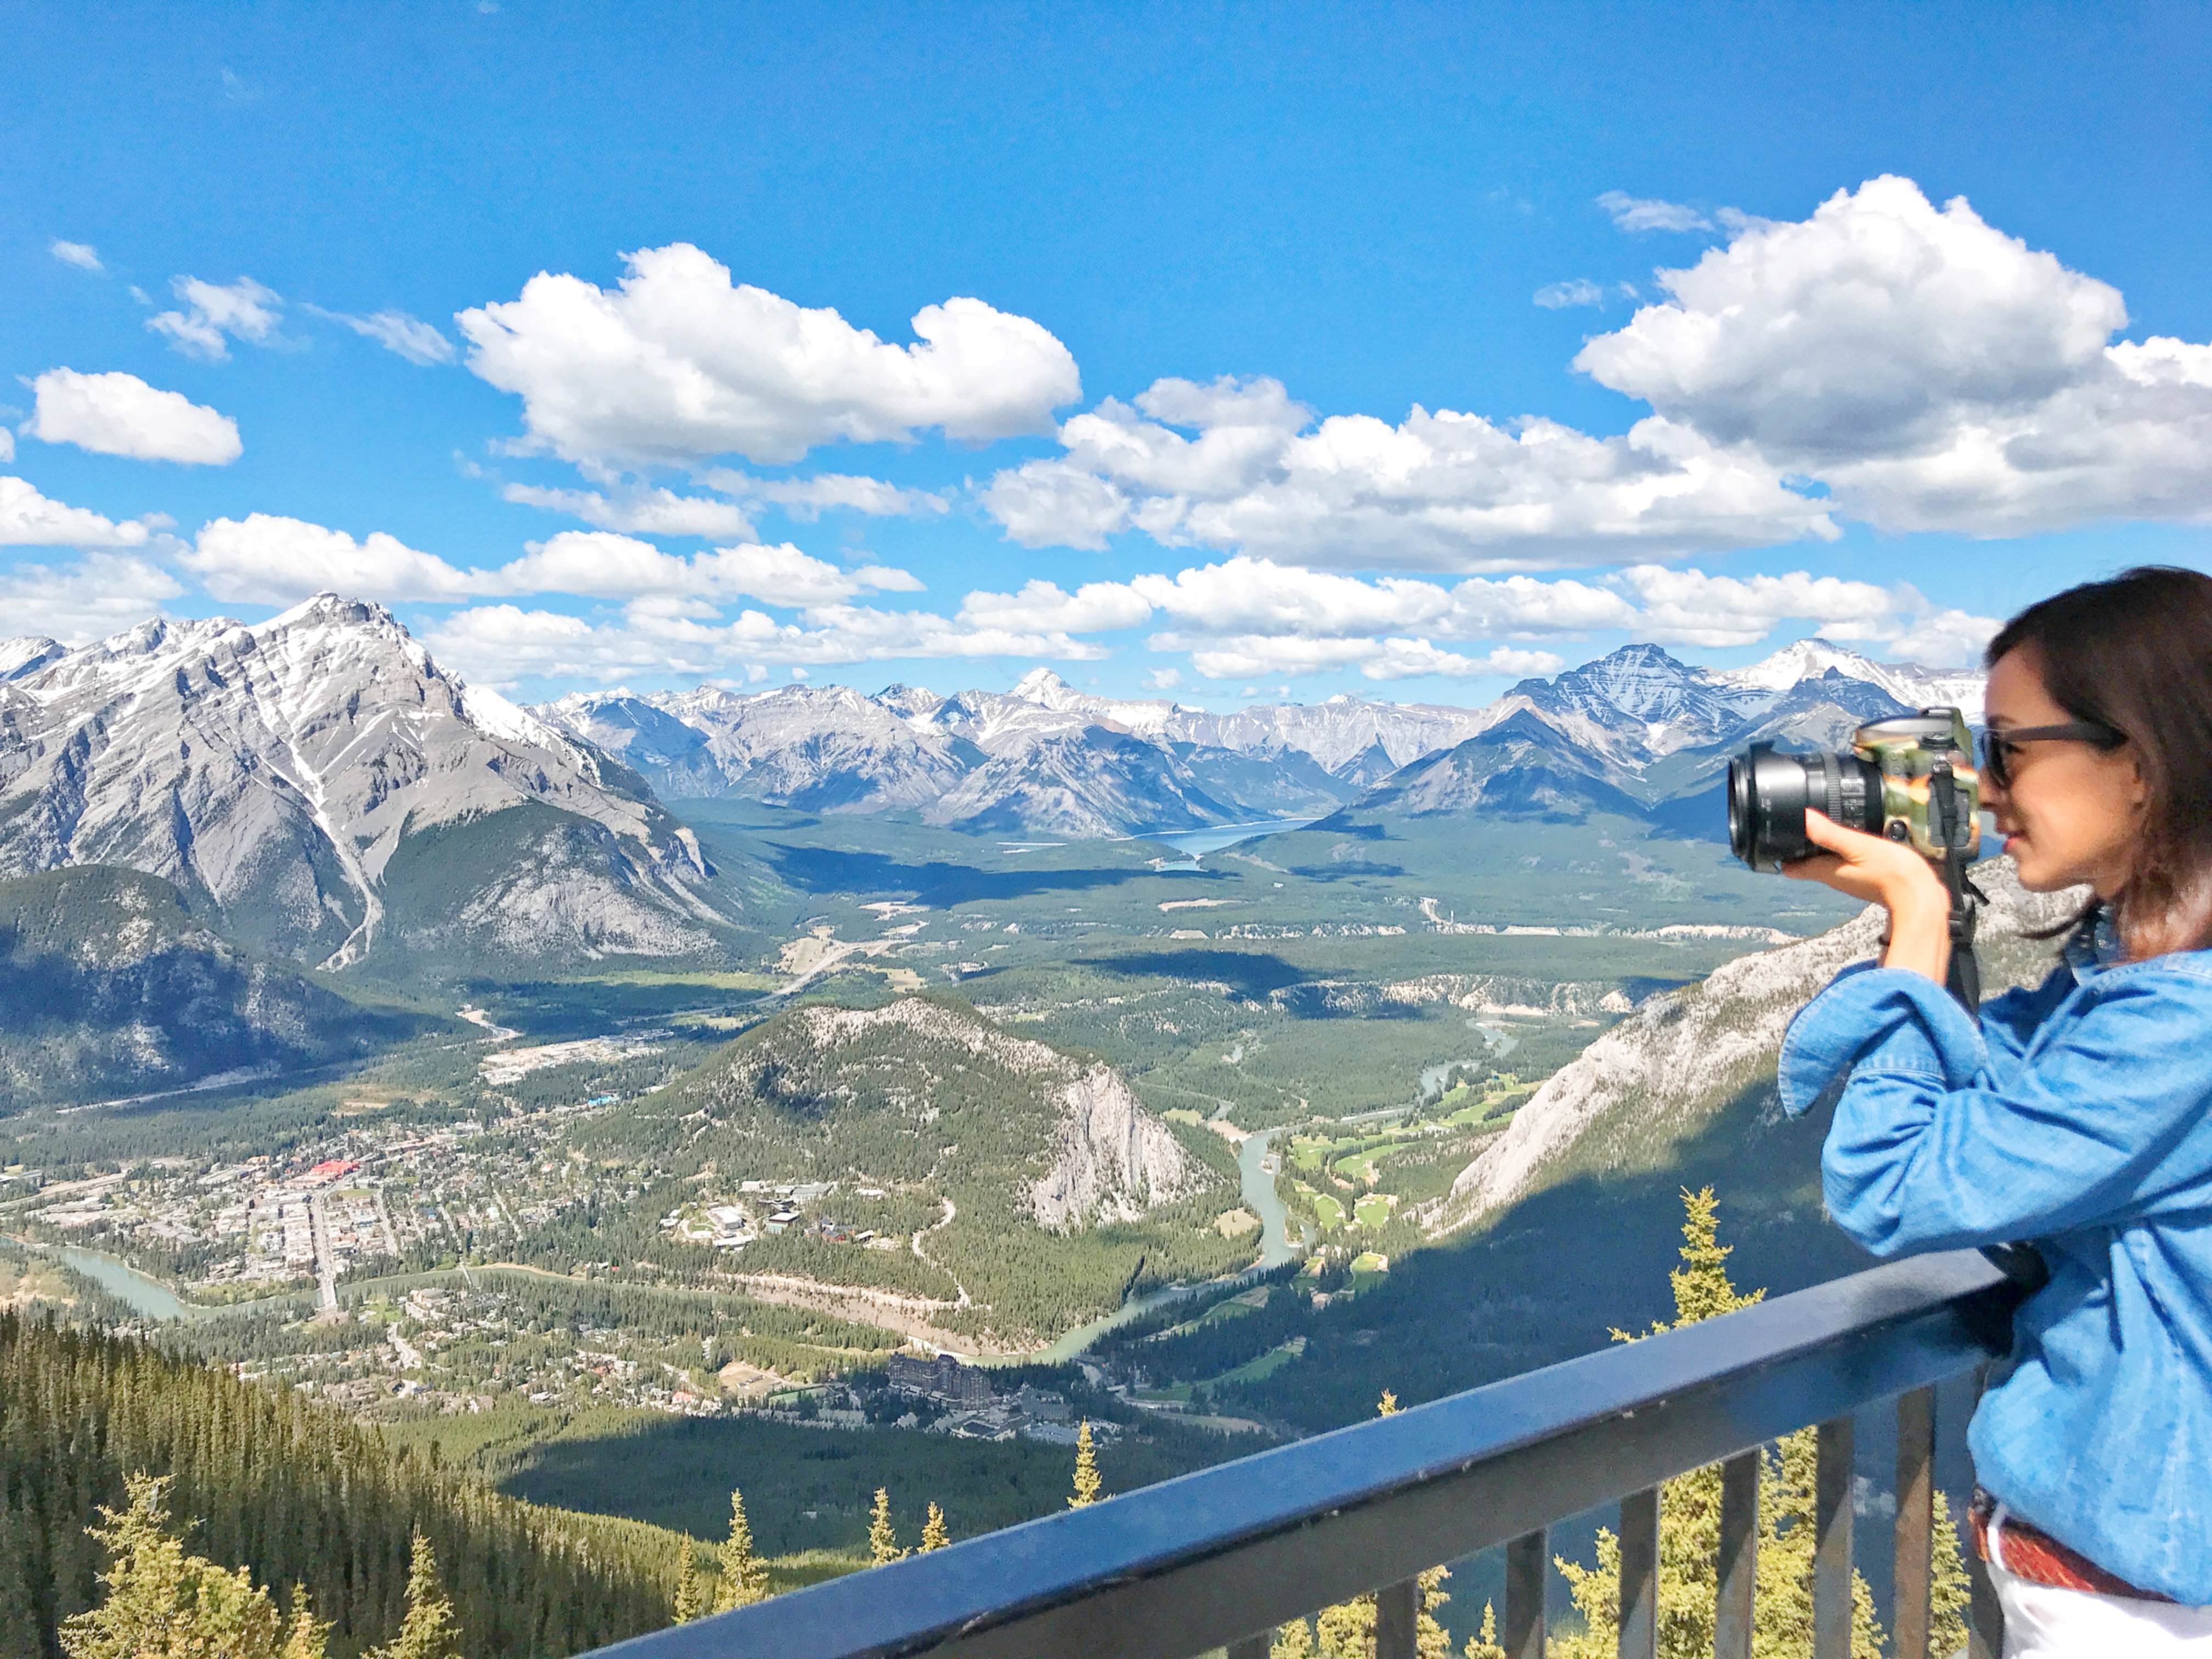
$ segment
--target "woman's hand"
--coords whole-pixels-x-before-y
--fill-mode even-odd
[[[1793,878],[1816,881],[1862,902],[1882,904],[1890,913],[1890,939],[1883,965],[1922,972],[1940,984],[1945,981],[1949,964],[1949,896],[1932,865],[1909,845],[1838,825],[1820,811],[1808,809],[1805,815],[1807,836],[1822,852],[1782,866],[1783,873]]]

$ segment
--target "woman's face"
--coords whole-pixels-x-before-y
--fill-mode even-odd
[[[2125,885],[2146,792],[2130,746],[2104,750],[2087,742],[2056,740],[2025,742],[2009,754],[2010,788],[2001,788],[1984,773],[1984,797],[2026,889],[2046,892],[2087,883],[2100,898],[2109,899]],[[2055,702],[2044,685],[2036,647],[2026,645],[2008,652],[1991,669],[1986,690],[1985,722],[1991,732],[2069,723],[2075,718]]]

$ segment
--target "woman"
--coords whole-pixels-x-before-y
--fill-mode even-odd
[[[2033,1239],[2051,1277],[2015,1313],[2014,1347],[1970,1427],[1985,1558],[2006,1611],[2008,1656],[2212,1656],[2212,576],[2146,568],[2054,596],[2015,617],[1989,646],[1984,793],[2024,887],[2041,892],[2083,886],[2094,896],[2057,969],[2039,988],[2009,992],[1970,1016],[1943,991],[1949,951],[1947,894],[1935,869],[1908,848],[1807,814],[1817,854],[1787,871],[1887,908],[1891,926],[1880,965],[1847,970],[1796,1017],[1781,1054],[1782,1097],[1793,1113],[1833,1091],[1838,1103],[1822,1159],[1826,1205],[1839,1226],[1880,1256]]]

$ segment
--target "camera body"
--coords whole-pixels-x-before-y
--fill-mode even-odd
[[[1729,764],[1727,796],[1730,845],[1735,854],[1756,870],[1809,856],[1815,849],[1805,834],[1805,811],[1816,809],[1839,824],[1910,845],[1934,862],[1972,856],[1979,843],[1980,782],[1973,763],[1972,735],[1959,708],[1937,707],[1868,724],[1855,732],[1849,751],[1785,755],[1767,744],[1756,744]]]

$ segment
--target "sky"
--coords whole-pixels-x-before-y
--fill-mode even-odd
[[[2211,14],[2197,5],[624,5],[471,0],[347,8],[0,4],[13,64],[0,98],[15,157],[0,194],[0,632],[86,642],[161,614],[264,619],[322,589],[387,604],[447,667],[519,696],[790,682],[1002,688],[1040,664],[1079,686],[1208,704],[1334,695],[1468,704],[1638,639],[1723,667],[1817,633],[1890,660],[1969,662],[2002,617],[2054,589],[2147,561],[2212,568]]]

